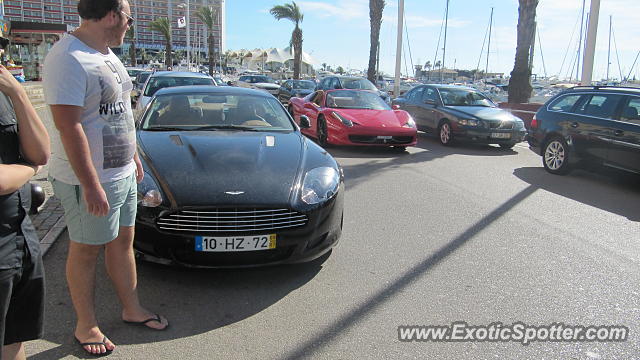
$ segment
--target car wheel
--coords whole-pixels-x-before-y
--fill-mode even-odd
[[[452,140],[452,136],[451,127],[450,123],[446,120],[445,120],[440,123],[440,124],[438,128],[438,136],[439,140],[442,145],[447,146],[451,144]]]
[[[570,170],[569,161],[569,150],[567,144],[563,138],[557,136],[551,138],[545,143],[542,154],[544,168],[549,172],[553,174],[560,175],[566,174]]]
[[[317,122],[317,135],[318,143],[323,147],[327,147],[329,146],[328,139],[328,131],[325,119],[321,116],[319,116]]]
[[[502,143],[498,145],[500,146],[500,147],[504,149],[512,149],[515,145],[515,143]]]

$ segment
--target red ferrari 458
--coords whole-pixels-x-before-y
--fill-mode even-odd
[[[288,110],[296,122],[300,125],[300,115],[305,115],[309,119],[310,127],[301,129],[304,134],[317,139],[321,146],[335,145],[393,146],[402,149],[417,144],[417,132],[415,122],[407,112],[396,108],[392,108],[380,98],[378,94],[364,90],[335,89],[335,90],[319,90],[303,98],[291,98]]]

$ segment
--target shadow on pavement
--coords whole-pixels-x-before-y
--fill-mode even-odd
[[[404,291],[415,282],[453,253],[463,246],[483,230],[498,220],[531,195],[537,190],[534,186],[528,186],[492,211],[466,230],[417,264],[403,273],[399,279],[373,294],[365,301],[361,303],[353,310],[345,314],[339,319],[312,336],[308,341],[300,345],[282,358],[294,360],[305,358],[312,358],[317,354],[321,353],[322,349],[351,329],[357,324],[367,318],[368,314],[373,313],[391,298]]]
[[[392,171],[400,168],[419,174],[418,170],[403,165],[415,163],[423,163],[448,156],[453,155],[488,156],[506,156],[515,155],[519,153],[511,149],[503,149],[496,146],[466,143],[462,143],[447,147],[441,145],[438,140],[426,134],[419,134],[419,141],[415,149],[401,152],[394,148],[371,147],[352,147],[328,148],[331,155],[337,158],[368,158],[372,160],[354,165],[343,165],[345,176],[345,183],[348,189],[359,185],[371,177],[384,171]]]
[[[284,266],[236,270],[193,270],[161,266],[138,261],[139,296],[144,306],[167,317],[171,326],[165,331],[158,331],[122,323],[120,316],[121,309],[103,265],[103,259],[99,259],[97,276],[96,305],[98,320],[102,331],[117,345],[144,344],[194,336],[241,321],[262,311],[280,300],[296,289],[303,286],[319,273],[328,256],[326,255],[310,263]],[[31,355],[30,359],[41,360],[58,359],[69,355],[81,358],[91,358],[74,340],[75,315],[66,285],[64,264],[67,250],[68,239],[66,232],[45,257],[47,280],[45,335],[43,340],[59,346]]]
[[[615,214],[623,216],[632,221],[640,222],[640,176],[612,169],[594,168],[589,171],[577,169],[566,176],[559,176],[550,174],[541,167],[526,167],[513,170],[515,176],[535,187]]]

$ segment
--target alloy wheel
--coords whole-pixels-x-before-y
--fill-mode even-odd
[[[565,160],[565,150],[564,146],[559,140],[553,140],[547,144],[544,155],[544,160],[546,165],[550,170],[557,171],[561,169],[564,164]]]
[[[449,143],[451,139],[451,131],[449,123],[445,122],[440,126],[440,142],[445,145]]]

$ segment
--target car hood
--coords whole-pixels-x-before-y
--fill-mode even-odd
[[[498,108],[478,106],[445,106],[446,109],[452,110],[453,114],[457,116],[470,116],[484,120],[495,121],[513,121],[517,119],[514,116],[508,112],[502,109]]]
[[[400,127],[406,123],[407,117],[406,113],[404,111],[382,110],[356,109],[335,109],[334,111],[345,117],[353,122],[363,126],[388,128],[393,127]]]
[[[253,83],[252,85],[255,87],[259,88],[268,89],[279,89],[280,87],[280,85],[272,83]]]
[[[304,148],[302,136],[298,133],[267,133],[227,131],[177,132],[158,132],[140,131],[139,137],[147,171],[154,175],[158,183],[171,202],[178,206],[236,205],[240,206],[283,205],[289,204],[295,181],[299,175]]]

